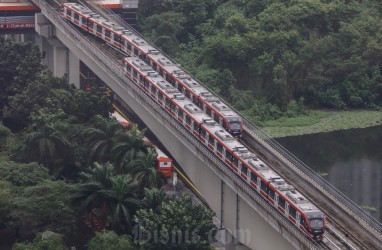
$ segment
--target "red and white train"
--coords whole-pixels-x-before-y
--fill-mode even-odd
[[[124,59],[124,67],[126,76],[139,86],[207,147],[217,155],[227,166],[256,191],[300,230],[313,240],[321,241],[325,232],[326,220],[326,215],[291,185],[270,168],[260,159],[233,136],[232,129],[224,127],[222,122],[212,114],[212,118],[204,112],[206,108],[200,109],[201,104],[187,98],[187,93],[183,89],[179,90],[179,83],[174,85],[169,83],[167,73],[159,73],[151,68],[153,64],[147,65],[147,58],[151,58],[155,53],[145,52],[142,47],[145,42],[141,38],[136,37],[134,46],[130,47],[129,51],[143,59],[136,57],[128,57]],[[93,23],[94,18],[90,17],[95,14],[89,14],[89,16],[78,19],[76,24],[82,27],[92,26],[93,31],[101,27],[97,35],[104,38],[109,36],[110,43],[119,44],[122,49],[130,44],[126,38],[129,31],[118,30],[122,35],[118,38],[117,33],[104,26],[105,21]],[[64,16],[73,23],[73,12],[73,4],[64,4]],[[109,29],[110,34],[104,32]]]
[[[135,33],[107,20],[84,6],[74,3],[63,3],[61,15],[72,23],[78,26],[84,30],[100,38],[115,47],[131,56],[137,56],[142,59],[150,66],[188,98],[191,100],[206,113],[210,116],[225,129],[235,136],[239,136],[242,131],[242,118],[232,110],[218,98],[181,69],[178,65],[174,64],[171,60],[162,54],[149,43]]]
[[[129,57],[124,59],[125,71],[126,75],[149,94],[154,100],[166,110],[207,147],[211,150],[221,159],[236,173],[246,182],[272,204],[278,211],[284,215],[294,224],[308,236],[314,240],[318,241],[322,240],[325,229],[326,218],[323,212],[321,211],[305,197],[269,167],[253,153],[236,139],[221,126],[192,102],[186,98],[184,94],[167,82],[140,59],[135,57]]]
[[[169,157],[161,150],[155,145],[153,144],[145,137],[144,140],[154,146],[156,154],[156,160],[155,165],[154,167],[161,171],[168,178],[172,176],[172,159]],[[115,111],[111,114],[111,117],[115,118],[122,126],[127,127],[130,123],[129,121],[122,116],[119,112]]]

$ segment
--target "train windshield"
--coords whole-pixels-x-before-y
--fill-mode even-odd
[[[232,131],[236,130],[240,130],[241,128],[241,123],[240,121],[236,121],[234,122],[230,122],[230,128]]]
[[[323,228],[323,219],[319,218],[314,218],[309,220],[311,228],[314,229],[319,229]]]

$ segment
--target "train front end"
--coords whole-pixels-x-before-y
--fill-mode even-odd
[[[307,218],[309,222],[308,228],[307,229],[309,233],[311,238],[315,241],[322,241],[325,230],[326,219],[324,213],[320,212],[316,213],[313,213],[307,214]]]
[[[229,132],[236,138],[241,136],[242,130],[242,122],[243,124],[241,117],[237,116],[235,117],[231,117],[227,118],[228,122],[228,124]]]

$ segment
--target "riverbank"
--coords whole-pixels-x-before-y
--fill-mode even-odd
[[[313,110],[309,111],[309,115],[290,118],[284,118],[273,120],[263,122],[263,130],[270,136],[275,138],[307,134],[311,134],[339,130],[357,128],[364,128],[373,126],[382,125],[382,111],[323,111]]]

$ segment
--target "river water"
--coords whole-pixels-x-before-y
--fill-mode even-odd
[[[382,126],[360,129],[355,129],[308,135],[287,137],[275,139],[283,146],[318,173],[325,179],[366,211],[382,223]]]

